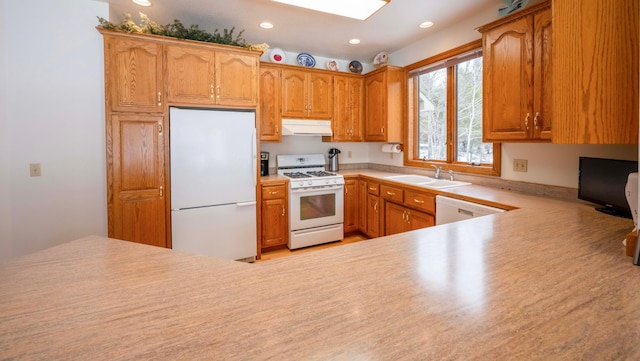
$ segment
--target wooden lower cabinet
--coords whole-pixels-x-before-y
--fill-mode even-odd
[[[380,197],[372,194],[367,194],[367,225],[365,234],[371,238],[380,237],[380,216],[381,210],[380,201]]]
[[[107,119],[107,159],[111,160],[107,165],[107,175],[108,237],[163,247],[168,247],[167,235],[165,173],[165,148],[164,117],[160,115],[112,114]]]
[[[284,181],[283,183],[269,184],[262,185],[261,194],[261,248],[265,248],[286,245],[289,239],[288,224],[288,200],[287,185]]]
[[[344,191],[344,233],[350,233],[358,230],[359,226],[359,203],[358,180],[345,178]]]
[[[435,225],[435,218],[433,215],[415,210],[392,202],[385,202],[385,235],[390,235],[428,227]]]
[[[358,230],[363,233],[366,233],[367,227],[366,228],[367,222],[367,201],[368,203],[367,194],[368,194],[367,187],[367,182],[364,180],[358,180],[358,206],[359,210],[358,219]]]

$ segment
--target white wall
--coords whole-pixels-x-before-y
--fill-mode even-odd
[[[0,0],[0,54],[1,58],[0,109],[0,261],[91,234],[107,235],[103,61],[102,38],[95,28],[97,24],[96,16],[108,17],[108,4],[89,0]],[[29,163],[42,163],[42,177],[29,177]]]
[[[261,142],[261,151],[266,151],[270,153],[270,168],[276,168],[276,155],[281,154],[320,153],[325,155],[325,161],[328,162],[328,150],[331,148],[336,148],[340,150],[339,160],[339,164],[360,163],[367,163],[370,161],[369,152],[369,144],[365,143],[345,142],[322,142],[321,136],[284,136],[281,143],[267,142]]]

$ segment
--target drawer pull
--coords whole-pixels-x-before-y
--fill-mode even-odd
[[[423,200],[415,199],[414,197],[414,202],[419,204],[423,204],[425,201]]]
[[[378,188],[370,187],[369,186],[369,190],[374,191],[378,190],[376,189]]]
[[[387,193],[386,191],[387,195],[391,196],[395,196],[395,193],[387,191]]]
[[[269,194],[274,195],[279,193],[279,191],[270,191]]]

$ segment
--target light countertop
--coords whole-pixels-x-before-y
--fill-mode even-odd
[[[460,197],[479,197],[520,208],[513,211],[254,264],[234,262],[99,237],[87,237],[13,260],[0,266],[0,359],[115,360],[119,359],[218,360],[640,360],[640,271],[625,254],[621,241],[633,226],[632,221],[601,214],[584,204],[528,196],[476,186],[454,188]]]

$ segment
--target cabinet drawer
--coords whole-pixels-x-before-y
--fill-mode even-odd
[[[413,208],[426,211],[430,213],[435,213],[435,194],[425,193],[406,190],[405,205]]]
[[[379,195],[379,188],[381,187],[378,185],[380,184],[367,182],[367,192],[370,194],[375,195]]]
[[[385,185],[381,185],[380,188],[380,194],[383,198],[401,203],[403,200],[404,193],[402,189],[389,186]]]
[[[286,185],[275,185],[271,186],[263,186],[262,189],[262,200],[276,199],[280,198],[284,198],[286,195],[287,189]]]

